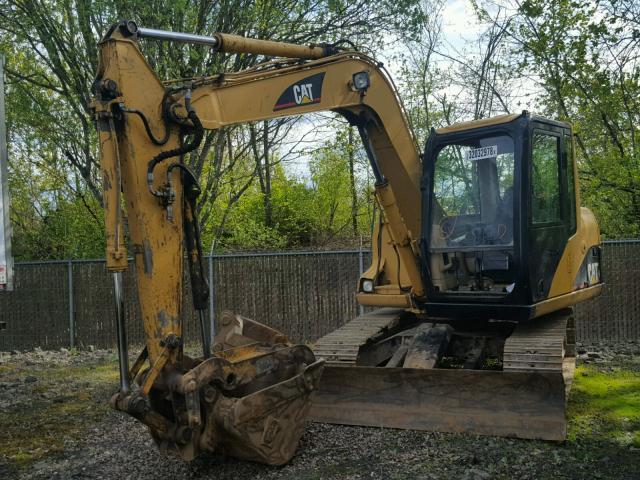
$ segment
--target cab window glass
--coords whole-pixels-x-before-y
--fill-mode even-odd
[[[514,175],[514,142],[509,135],[485,136],[445,145],[439,152],[436,159],[434,175],[432,220],[434,233],[431,238],[431,247],[483,246],[488,245],[508,245],[513,243],[513,197]]]
[[[558,161],[559,137],[543,133],[538,131],[534,131],[532,151],[531,194],[532,224],[539,224],[556,223],[561,221],[560,187]]]
[[[565,135],[564,140],[565,139],[567,160],[566,164],[567,172],[567,190],[569,202],[569,209],[570,233],[574,233],[576,230],[576,198],[574,174],[574,165],[573,148],[572,137],[569,135]]]

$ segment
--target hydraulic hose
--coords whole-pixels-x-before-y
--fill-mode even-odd
[[[120,108],[124,113],[128,113],[137,115],[142,121],[146,132],[149,137],[154,144],[160,146],[166,144],[169,138],[170,134],[170,128],[166,126],[165,134],[162,139],[158,139],[154,134],[151,129],[149,122],[146,116],[143,112],[136,109],[126,107],[121,103]]]
[[[180,147],[162,152],[157,155],[148,163],[147,178],[147,182],[150,193],[159,198],[166,198],[166,193],[155,190],[153,186],[154,180],[154,170],[158,164],[170,158],[183,155],[197,149],[200,145],[204,136],[204,129],[195,111],[191,105],[191,91],[189,90],[185,96],[185,107],[187,111],[187,117],[192,123],[195,131],[191,140]]]

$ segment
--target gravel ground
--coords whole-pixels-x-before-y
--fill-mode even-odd
[[[0,353],[0,478],[38,479],[113,478],[144,479],[148,478],[231,479],[458,479],[580,479],[589,478],[640,479],[640,449],[597,435],[575,435],[573,439],[561,444],[464,435],[310,424],[292,461],[285,467],[272,467],[204,454],[190,464],[160,455],[143,426],[123,414],[109,410],[105,405],[116,386],[115,354],[108,351],[78,352],[35,352],[27,353]],[[11,424],[11,418],[20,423],[36,408],[45,409],[72,405],[79,399],[87,409],[64,411],[59,446],[50,449],[41,445],[27,447],[29,454],[21,464],[9,459],[2,447],[2,435],[15,431],[20,425]],[[580,362],[593,364],[591,368],[622,368],[640,373],[640,343],[639,344],[580,346]],[[42,426],[32,425],[25,420],[24,428],[40,435]],[[70,372],[68,378],[60,377],[60,372]]]

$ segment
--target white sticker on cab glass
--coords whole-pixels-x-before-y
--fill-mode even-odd
[[[497,145],[488,146],[470,149],[466,153],[466,161],[476,161],[489,158],[493,158],[497,156]]]

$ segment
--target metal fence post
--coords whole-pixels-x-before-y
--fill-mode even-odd
[[[73,283],[73,264],[70,258],[67,263],[68,283],[68,292],[69,314],[69,324],[70,348],[75,348],[75,323],[74,306]]]
[[[209,289],[210,293],[209,298],[210,322],[209,332],[212,344],[216,333],[215,322],[215,298],[214,273],[213,254],[210,254],[208,258],[209,276]]]

